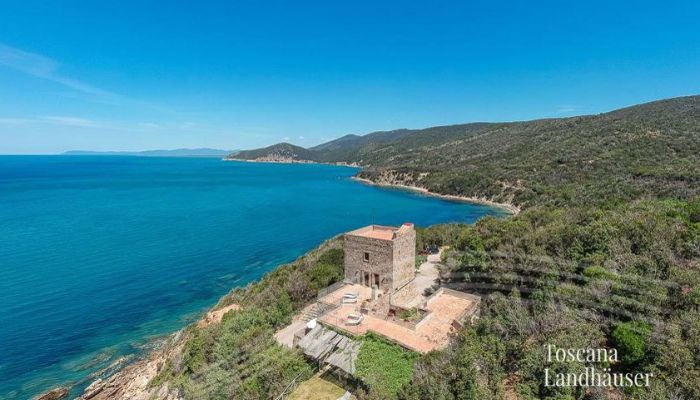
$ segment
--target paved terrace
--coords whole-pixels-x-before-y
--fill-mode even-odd
[[[352,304],[346,304],[341,307],[346,308],[357,308],[359,313],[359,307],[364,301],[368,301],[371,299],[372,289],[363,285],[355,284],[345,284],[336,290],[319,299],[320,302],[331,304],[342,304],[342,298],[347,293],[357,294],[358,298],[356,303]]]
[[[360,324],[355,326],[345,324],[349,314],[359,314],[361,301],[352,305],[343,305],[331,311],[319,318],[319,322],[354,335],[361,335],[371,331],[409,349],[423,353],[446,347],[449,343],[450,336],[454,331],[454,324],[474,314],[478,305],[479,297],[447,289],[441,289],[426,301],[425,309],[429,312],[422,320],[417,323],[414,329],[394,323],[372,315],[365,315]],[[339,304],[343,294],[350,292],[358,292],[356,287],[363,288],[358,285],[346,285],[320,300],[324,302]]]

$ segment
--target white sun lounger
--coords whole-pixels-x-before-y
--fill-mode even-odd
[[[363,315],[359,314],[349,314],[345,322],[346,325],[359,325],[363,319],[364,317]]]

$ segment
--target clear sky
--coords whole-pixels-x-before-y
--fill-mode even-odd
[[[199,2],[131,1],[0,1],[0,154],[53,153],[69,150],[135,150],[184,147],[251,148],[283,141],[309,146],[350,133],[363,134],[372,131],[480,121],[506,121],[596,113],[650,100],[700,93],[700,2],[694,1],[376,1],[245,1]]]

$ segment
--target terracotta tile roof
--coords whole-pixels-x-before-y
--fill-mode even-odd
[[[392,240],[394,235],[394,231],[392,230],[380,229],[374,229],[369,231],[361,233],[360,236],[379,239],[384,240]]]
[[[393,240],[396,232],[400,229],[399,228],[387,226],[370,225],[347,233],[350,235],[364,237],[383,240]]]

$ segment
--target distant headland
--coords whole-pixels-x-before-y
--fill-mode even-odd
[[[82,156],[131,156],[154,157],[223,157],[237,150],[225,150],[209,148],[196,148],[192,149],[186,148],[181,148],[179,149],[164,150],[126,151],[96,151],[74,150],[61,153],[61,155]]]

